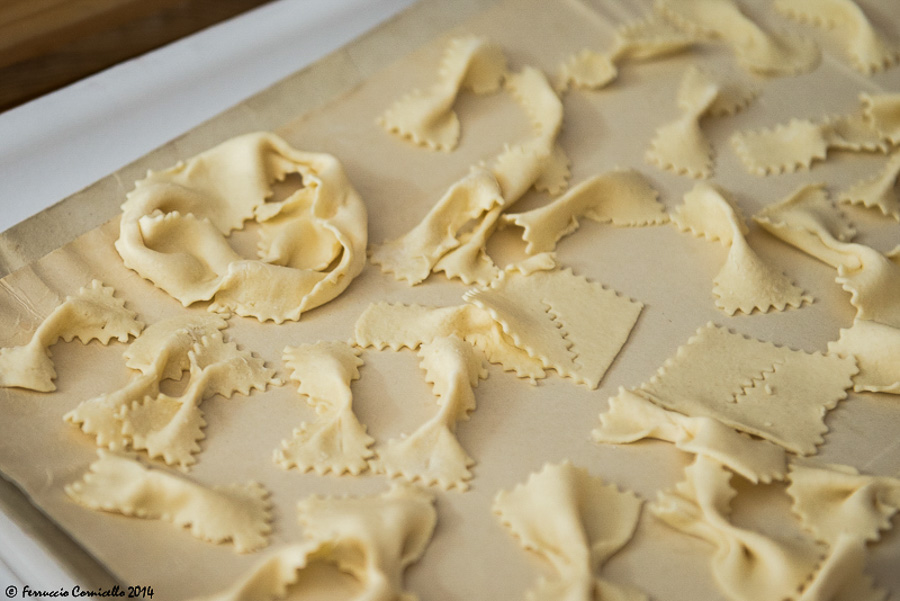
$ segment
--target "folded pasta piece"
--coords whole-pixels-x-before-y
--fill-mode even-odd
[[[459,93],[463,88],[469,88],[478,95],[498,90],[506,73],[506,60],[501,50],[483,39],[473,36],[456,37],[449,41],[438,71],[439,81],[424,91],[416,90],[394,103],[377,121],[387,130],[422,146],[437,150],[452,150],[457,146],[460,134],[460,125],[458,117],[452,108]]]
[[[825,262],[837,268],[836,282],[851,295],[850,303],[857,308],[857,319],[874,321],[900,329],[900,253],[896,249],[887,255],[862,244],[842,242],[834,232],[840,230],[840,219],[836,218],[833,207],[819,186],[807,186],[783,201],[765,208],[755,219],[772,234]]]
[[[531,254],[553,251],[560,239],[576,230],[579,226],[578,219],[584,216],[600,223],[611,223],[618,226],[641,226],[665,223],[668,219],[665,208],[658,200],[658,193],[639,172],[632,170],[617,170],[589,178],[552,202],[542,207],[523,213],[503,215],[503,220],[524,228],[523,239],[527,242],[526,253]]]
[[[426,380],[433,385],[433,391],[438,400],[439,411],[410,435],[391,440],[382,448],[377,450],[377,457],[370,462],[374,471],[394,477],[401,476],[411,481],[422,481],[425,485],[437,484],[446,489],[455,488],[465,491],[472,476],[469,467],[475,463],[466,453],[455,436],[455,423],[467,419],[476,406],[473,388],[488,374],[483,365],[481,355],[468,343],[454,336],[436,338],[420,346],[419,355]]]
[[[828,428],[824,423],[825,413],[847,396],[846,390],[852,386],[851,377],[858,372],[855,360],[834,355],[797,351],[742,336],[710,323],[703,327],[665,363],[650,380],[631,391],[665,408],[693,417],[710,417],[736,429],[768,440],[798,454],[814,454]]]
[[[609,410],[600,414],[600,426],[591,433],[596,443],[626,444],[649,438],[664,440],[675,444],[680,450],[710,458],[755,483],[783,479],[787,472],[786,450],[768,441],[752,438],[735,430],[712,418],[704,417],[692,417],[664,409],[632,391],[620,388],[618,395],[609,399]]]
[[[861,181],[840,194],[839,199],[842,203],[861,205],[868,208],[877,207],[886,216],[892,217],[900,223],[900,197],[897,190],[897,184],[900,177],[900,151],[895,151],[889,158],[883,170],[873,178]]]
[[[773,76],[792,75],[813,70],[820,60],[820,53],[816,44],[810,39],[787,33],[772,34],[765,31],[743,14],[735,3],[730,0],[656,0],[655,9],[679,28],[696,35],[702,34],[722,41],[732,48],[739,63],[754,73]]]
[[[106,346],[113,337],[122,342],[140,333],[144,326],[134,311],[125,308],[125,301],[114,296],[114,288],[104,286],[99,280],[93,280],[89,286],[83,287],[73,296],[69,296],[46,317],[32,335],[31,339],[26,345],[0,349],[0,387],[18,387],[43,392],[55,391],[56,372],[49,348],[60,339],[69,342],[77,337],[84,345],[94,339]]]
[[[760,176],[809,169],[813,161],[826,159],[829,148],[855,152],[874,152],[887,153],[891,147],[876,127],[861,115],[852,114],[818,121],[792,119],[789,123],[778,125],[771,129],[737,132],[730,138],[736,153],[749,172]]]
[[[653,15],[628,23],[617,29],[610,51],[600,53],[587,49],[570,56],[560,67],[558,88],[565,90],[569,85],[580,88],[597,89],[604,87],[616,79],[618,74],[617,64],[627,60],[640,61],[650,60],[685,51],[695,44],[699,38],[679,30],[658,16]]]
[[[686,71],[677,94],[677,102],[683,113],[679,119],[658,129],[646,154],[647,160],[663,169],[695,178],[708,178],[712,172],[712,148],[700,129],[700,121],[704,116],[732,114],[745,106],[757,93],[748,87],[734,82],[720,83],[710,75],[693,66]]]
[[[518,377],[533,379],[545,378],[546,374],[540,362],[515,345],[486,311],[474,305],[468,304],[438,308],[413,305],[374,303],[365,310],[356,323],[356,345],[381,349],[388,347],[395,351],[404,348],[417,349],[422,344],[440,337],[455,336],[465,340],[483,352],[488,361],[500,365],[506,370],[515,372]]]
[[[887,42],[875,29],[866,15],[853,0],[776,0],[773,7],[790,18],[832,30],[845,43],[854,67],[861,72],[868,74],[885,69],[897,63],[900,58],[900,49]]]
[[[634,493],[620,490],[568,462],[546,466],[510,491],[499,491],[494,500],[492,509],[525,549],[534,552],[549,562],[554,572],[552,576],[540,578],[536,587],[528,593],[528,599],[535,601],[548,601],[564,599],[568,601],[592,601],[596,599],[617,599],[623,601],[646,601],[648,596],[632,587],[617,584],[596,575],[600,568],[632,538],[639,520],[642,502]]]
[[[643,308],[643,304],[620,295],[567,269],[555,269],[546,255],[536,255],[521,265],[510,266],[488,287],[470,290],[464,296],[465,300],[490,313],[514,344],[539,361],[544,368],[551,368],[561,375],[595,389],[625,343]]]
[[[786,275],[766,263],[750,246],[745,237],[747,230],[746,224],[736,208],[719,189],[705,183],[699,183],[684,196],[684,203],[674,210],[671,221],[684,231],[689,231],[708,240],[719,240],[730,247],[725,263],[715,278],[713,291],[716,306],[730,316],[739,311],[750,315],[755,309],[765,313],[772,309],[783,311],[789,306],[797,308],[814,300],[789,280]]]
[[[354,498],[329,498],[311,497],[300,502],[298,509],[301,523],[305,528],[305,540],[276,549],[231,588],[217,594],[193,601],[267,601],[285,597],[289,586],[299,580],[299,572],[316,560],[332,563],[358,580],[363,589],[357,598],[369,601],[396,601],[400,599],[414,601],[418,597],[403,588],[403,571],[422,556],[431,538],[436,522],[436,515],[431,494],[410,484],[397,483],[383,494]]]
[[[412,285],[418,284],[429,276],[438,260],[449,251],[460,246],[460,234],[466,226],[480,219],[493,208],[504,204],[499,185],[493,175],[487,170],[476,168],[467,176],[455,183],[435,205],[418,225],[400,238],[386,242],[372,251],[370,260],[383,270]]]
[[[829,549],[827,557],[823,560],[814,576],[804,587],[797,601],[885,601],[888,595],[887,591],[876,588],[871,577],[867,576],[864,571],[866,566],[866,546],[864,542],[843,534]]]
[[[302,313],[336,298],[364,267],[367,238],[366,209],[337,160],[330,155],[297,151],[272,133],[255,133],[236,137],[164,171],[151,172],[136,184],[123,206],[119,239],[114,243],[125,264],[186,306],[201,301],[211,301],[210,310],[275,321],[298,320]],[[226,236],[250,219],[260,222],[259,260],[246,260],[230,248]],[[304,186],[282,202],[266,204],[275,184],[291,174],[300,174]]]
[[[863,114],[867,121],[879,134],[885,140],[894,145],[900,144],[900,93],[890,93],[874,94],[861,93],[860,98],[863,108]]]
[[[793,599],[813,572],[822,557],[813,542],[798,538],[775,539],[758,532],[736,526],[729,521],[730,503],[737,493],[730,483],[731,473],[718,463],[702,455],[698,455],[693,464],[685,470],[686,479],[678,484],[674,490],[660,492],[657,499],[647,507],[655,516],[670,526],[684,533],[701,539],[713,545],[712,572],[719,587],[728,598],[737,601],[769,601],[773,599]]]
[[[274,461],[286,469],[296,467],[304,472],[313,470],[321,475],[330,471],[338,475],[348,472],[356,476],[367,467],[367,460],[374,454],[369,448],[374,442],[359,422],[352,409],[351,381],[359,378],[358,367],[363,364],[359,350],[343,342],[320,341],[316,343],[284,348],[284,362],[291,371],[290,378],[298,384],[298,392],[305,396],[320,418],[315,422],[302,424],[294,431],[292,439],[283,441],[280,449],[275,452]]]
[[[875,322],[855,319],[851,328],[841,329],[839,340],[828,343],[829,353],[855,357],[860,370],[854,378],[854,390],[860,392],[867,391],[900,394],[900,329]]]
[[[265,367],[263,360],[253,356],[249,351],[241,350],[232,342],[226,342],[219,331],[204,337],[188,351],[190,367],[190,381],[181,396],[174,397],[166,394],[148,395],[121,408],[116,416],[121,422],[121,432],[134,450],[145,450],[151,458],[161,457],[168,465],[176,465],[185,470],[196,461],[195,454],[201,450],[197,442],[205,437],[203,430],[206,425],[200,405],[202,401],[216,394],[229,398],[236,392],[246,395],[253,389],[265,390],[268,385],[280,385],[281,381],[274,377],[275,370]]]
[[[891,517],[900,510],[900,479],[860,474],[854,467],[840,465],[818,466],[795,463],[791,465],[788,493],[793,500],[793,510],[801,520],[804,527],[815,535],[816,539],[833,545],[843,536],[849,536],[860,541],[878,541],[881,536],[880,532],[891,528]]]
[[[74,501],[88,508],[147,519],[159,519],[169,521],[180,527],[189,527],[193,536],[214,543],[231,542],[239,553],[252,552],[267,546],[272,518],[269,494],[263,486],[255,482],[244,485],[232,485],[209,488],[174,473],[145,466],[133,457],[99,450],[99,459],[92,464],[82,480],[66,486],[66,494]]]
[[[489,168],[474,168],[470,174],[454,184],[420,224],[404,236],[386,243],[372,252],[372,262],[401,280],[416,286],[433,272],[444,272],[450,279],[457,278],[467,284],[476,283],[484,286],[497,275],[498,269],[485,251],[486,242],[498,225],[501,213],[514,203],[532,187],[556,194],[565,188],[569,174],[568,159],[556,141],[562,122],[562,104],[542,73],[535,68],[527,67],[520,72],[509,74],[505,80],[505,86],[523,108],[532,125],[533,137],[525,142],[506,147]]]
[[[146,396],[158,396],[160,381],[167,379],[181,379],[184,371],[190,368],[189,352],[195,343],[227,327],[227,323],[222,317],[211,315],[193,315],[176,317],[152,324],[127,348],[124,354],[127,366],[138,371],[142,374],[134,377],[121,389],[84,401],[64,416],[65,420],[79,427],[84,432],[95,436],[97,445],[114,451],[127,449],[131,440],[122,433],[122,425],[119,415],[123,408],[143,400]]]

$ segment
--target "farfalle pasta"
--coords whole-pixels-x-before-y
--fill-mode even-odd
[[[710,240],[718,240],[730,248],[724,265],[715,278],[713,291],[716,306],[729,315],[734,315],[738,310],[748,315],[756,309],[764,313],[771,310],[784,311],[788,306],[796,308],[813,300],[785,276],[767,263],[751,248],[745,237],[747,229],[742,217],[722,191],[708,184],[699,183],[684,196],[684,203],[673,211],[671,220],[681,229]]]
[[[755,95],[755,91],[745,84],[718,82],[713,76],[691,66],[685,73],[678,91],[677,102],[683,114],[680,118],[657,129],[646,155],[647,160],[663,169],[695,178],[708,178],[712,173],[712,147],[700,128],[700,120],[707,115],[729,115],[743,108]]]
[[[546,205],[524,213],[503,215],[504,221],[523,228],[523,240],[527,241],[526,253],[531,254],[554,251],[558,240],[579,228],[579,218],[585,217],[601,223],[611,223],[617,226],[644,226],[665,223],[668,219],[664,206],[658,202],[658,193],[641,174],[633,170],[617,170],[589,178],[572,188],[563,195]]]
[[[676,529],[705,541],[714,547],[711,560],[713,575],[720,589],[730,599],[738,601],[762,601],[793,598],[805,583],[821,559],[820,552],[812,542],[793,538],[777,540],[761,533],[734,525],[729,520],[731,502],[737,493],[730,483],[731,473],[715,461],[700,455],[685,471],[686,478],[672,490],[659,493],[658,498],[647,506],[654,516]]]
[[[689,50],[700,38],[678,29],[654,14],[643,19],[627,23],[617,29],[610,50],[602,53],[587,49],[568,57],[559,69],[559,87],[564,89],[571,85],[578,88],[599,89],[613,82],[618,76],[618,64],[627,61],[646,61]]]
[[[353,576],[362,588],[359,597],[373,601],[394,601],[398,599],[417,599],[414,594],[403,588],[403,571],[422,556],[431,538],[436,522],[434,499],[428,492],[408,484],[397,484],[382,494],[363,497],[332,498],[310,497],[300,502],[298,509],[300,522],[304,527],[305,540],[276,549],[232,587],[218,594],[203,597],[203,601],[266,601],[284,597],[289,586],[298,580],[300,572],[315,560],[334,563],[340,570]]]
[[[437,413],[412,433],[389,441],[382,447],[377,449],[377,457],[370,462],[374,471],[392,476],[401,476],[411,481],[422,481],[425,485],[436,484],[446,489],[456,488],[464,492],[468,487],[467,481],[472,477],[469,467],[475,463],[467,454],[455,436],[456,422],[467,420],[476,407],[474,389],[480,380],[488,376],[482,362],[482,356],[471,345],[454,336],[436,338],[420,345],[419,354],[426,381],[432,384],[439,408]]]
[[[377,121],[386,129],[421,146],[437,150],[452,150],[457,146],[460,135],[460,125],[458,117],[452,107],[459,92],[464,88],[469,88],[478,95],[499,90],[506,72],[506,60],[501,50],[481,38],[473,36],[452,38],[448,43],[438,71],[438,81],[424,91],[416,90],[394,103]]]
[[[266,489],[255,481],[245,485],[234,485],[209,488],[177,474],[154,468],[149,468],[132,457],[99,450],[100,457],[90,467],[81,480],[66,486],[66,494],[74,501],[88,508],[147,519],[166,520],[180,527],[188,527],[193,536],[214,543],[231,542],[239,553],[252,552],[267,546],[271,520],[271,506]]]
[[[900,177],[900,151],[894,151],[890,156],[881,172],[869,179],[861,181],[839,194],[839,201],[846,204],[860,205],[869,208],[877,208],[882,214],[900,222],[900,195],[898,195],[897,184]]]
[[[359,378],[358,367],[363,364],[359,350],[346,343],[321,341],[316,343],[284,348],[284,362],[291,372],[290,379],[298,384],[298,391],[316,411],[318,418],[312,423],[305,422],[295,429],[291,440],[285,440],[274,456],[275,462],[287,469],[296,467],[302,471],[312,470],[319,474],[330,472],[340,475],[346,472],[357,475],[368,467],[367,461],[375,453],[369,448],[374,442],[352,410],[351,382]]]
[[[574,601],[591,601],[596,598],[629,601],[645,601],[649,598],[636,588],[596,576],[596,572],[631,539],[637,527],[643,502],[634,493],[622,491],[568,462],[547,466],[511,490],[498,492],[493,503],[493,511],[524,548],[534,552],[547,561],[553,569],[552,576],[540,578],[536,587],[528,592],[528,599],[535,601],[549,601],[563,599]]]
[[[854,390],[861,392],[876,392],[900,394],[900,329],[872,321],[855,319],[851,327],[841,329],[839,339],[828,343],[828,352],[854,357],[858,364],[860,372],[854,377]]]
[[[137,182],[122,207],[119,238],[114,245],[126,265],[185,305],[211,300],[210,310],[275,321],[298,320],[302,313],[336,298],[364,267],[367,238],[367,218],[364,204],[350,184],[339,162],[330,155],[297,151],[272,133],[253,133],[234,138],[166,170],[148,173],[146,178]],[[252,218],[260,223],[260,260],[245,259],[230,247],[226,236]],[[273,185],[293,173],[303,178],[303,186],[283,201],[267,204]]]
[[[113,337],[122,342],[140,333],[145,325],[137,319],[136,313],[125,307],[125,300],[114,297],[115,291],[95,279],[89,286],[80,288],[76,295],[69,296],[44,319],[25,345],[0,349],[0,387],[18,387],[43,392],[55,391],[56,372],[49,348],[61,339],[67,342],[77,338],[84,344],[96,339],[105,346]]]
[[[812,40],[788,33],[773,34],[765,31],[743,14],[733,0],[656,0],[655,9],[677,26],[691,33],[702,34],[728,44],[734,52],[739,63],[754,73],[776,76],[794,75],[812,70],[819,63],[820,55],[818,47]]]
[[[567,269],[556,269],[546,255],[536,255],[522,264],[510,266],[488,287],[470,290],[464,297],[469,302],[488,312],[517,346],[539,361],[541,365],[590,388],[596,388],[625,343],[643,308],[641,304],[574,273]]]
[[[846,46],[853,65],[857,70],[868,74],[885,69],[897,63],[900,58],[900,48],[890,43],[878,33],[870,20],[857,3],[852,0],[776,0],[773,4],[776,10],[794,19],[832,30]]]

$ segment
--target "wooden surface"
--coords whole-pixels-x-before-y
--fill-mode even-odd
[[[0,0],[0,112],[121,62],[139,55],[265,3],[270,0]]]

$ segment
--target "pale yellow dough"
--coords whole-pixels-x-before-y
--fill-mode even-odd
[[[856,319],[851,328],[841,329],[839,340],[828,343],[828,352],[855,357],[861,371],[854,377],[854,391],[878,392],[900,394],[900,329],[875,322]]]
[[[298,320],[302,313],[330,301],[343,291],[364,266],[367,240],[367,218],[364,204],[349,182],[339,162],[330,155],[297,151],[272,133],[254,133],[236,137],[167,170],[149,173],[145,179],[138,181],[122,207],[120,234],[115,246],[126,265],[186,305],[211,300],[210,310],[275,321]],[[260,223],[259,260],[244,259],[229,246],[226,236],[252,218]],[[267,204],[273,185],[291,173],[302,176],[303,186],[283,201]]]
[[[493,510],[525,549],[535,552],[547,561],[553,569],[553,576],[540,578],[536,587],[528,592],[529,601],[593,601],[597,599],[619,601],[646,601],[648,597],[633,587],[617,584],[596,575],[600,568],[632,538],[640,516],[642,502],[634,493],[622,491],[568,462],[556,465],[547,465],[510,491],[500,491],[494,499]]]
[[[703,327],[665,363],[652,378],[632,392],[666,408],[693,417],[710,417],[734,428],[771,441],[799,454],[814,454],[828,428],[824,423],[825,413],[846,397],[846,390],[852,386],[851,377],[858,372],[855,360],[834,355],[797,351],[742,336],[710,323]]]
[[[512,265],[487,287],[471,290],[464,295],[465,300],[490,313],[515,345],[539,361],[541,365],[590,388],[597,388],[599,383],[627,340],[644,306],[566,269],[556,269],[546,255],[536,255],[521,265]]]
[[[504,221],[523,228],[523,239],[527,242],[526,253],[531,254],[553,251],[560,239],[579,228],[579,218],[586,217],[600,223],[611,223],[617,226],[640,226],[661,224],[669,221],[664,207],[658,200],[658,193],[639,172],[632,170],[618,170],[588,178],[549,204],[524,213],[503,215]]]
[[[358,580],[363,589],[357,599],[369,601],[416,601],[419,597],[403,587],[403,571],[422,556],[429,542],[436,523],[433,497],[429,493],[411,485],[399,483],[383,494],[356,498],[326,498],[312,497],[300,502],[298,509],[306,540],[276,549],[231,588],[215,595],[204,597],[202,601],[267,601],[284,597],[289,586],[298,580],[300,571],[316,560],[332,563]]]
[[[114,290],[95,280],[88,286],[80,288],[76,295],[69,296],[42,321],[26,345],[0,349],[0,387],[20,387],[42,392],[56,391],[56,372],[49,348],[60,339],[69,342],[75,338],[86,344],[94,339],[105,345],[113,338],[123,342],[140,333],[145,325],[137,319],[135,312],[125,308],[125,301],[114,296]]]
[[[900,49],[886,41],[875,29],[869,19],[857,3],[852,0],[776,0],[773,4],[776,10],[796,20],[809,23],[832,30],[846,46],[854,67],[864,73],[868,74],[885,69],[897,63],[900,58]]]
[[[744,15],[732,0],[656,0],[655,9],[681,29],[697,35],[702,34],[724,42],[732,48],[739,63],[754,73],[773,76],[794,75],[813,70],[818,64],[820,57],[819,49],[812,40],[787,33],[772,34],[765,31]]]
[[[625,444],[648,438],[664,440],[673,443],[683,451],[707,457],[725,466],[753,482],[766,482],[783,479],[787,472],[787,457],[785,449],[768,441],[750,437],[731,428],[716,419],[705,417],[693,417],[664,409],[636,393],[620,388],[617,396],[609,398],[609,409],[600,415],[600,426],[592,431],[592,438],[596,443]]]
[[[647,160],[663,169],[695,178],[707,178],[713,173],[712,147],[700,128],[700,120],[706,115],[728,115],[740,110],[755,96],[755,91],[746,84],[720,82],[710,75],[691,65],[685,73],[677,94],[677,103],[683,115],[674,122],[664,125],[657,130],[646,154]]]
[[[771,310],[784,311],[788,306],[797,308],[806,303],[811,303],[813,299],[792,283],[786,276],[769,265],[751,248],[745,237],[747,227],[741,215],[720,189],[704,183],[699,183],[684,196],[684,203],[673,211],[671,220],[681,229],[710,240],[719,240],[730,248],[724,265],[715,278],[713,291],[716,306],[729,315],[734,315],[738,310],[748,315],[756,309],[764,313]]]
[[[698,455],[693,464],[684,470],[686,478],[672,490],[659,493],[658,498],[647,507],[656,517],[678,530],[707,542],[714,547],[711,563],[713,575],[719,587],[728,599],[736,601],[769,601],[795,598],[796,594],[814,571],[821,558],[819,549],[810,541],[792,538],[777,540],[755,531],[736,526],[729,521],[730,504],[736,493],[730,483],[731,473],[718,463],[702,455]]]
[[[600,53],[587,49],[568,57],[559,70],[559,88],[564,90],[570,85],[578,88],[597,89],[604,87],[616,79],[618,74],[617,64],[627,60],[640,61],[650,60],[688,50],[698,41],[699,37],[688,34],[675,28],[658,16],[652,15],[646,18],[625,24],[617,30],[610,50],[604,53]]]
[[[252,552],[267,546],[272,516],[268,493],[259,483],[208,488],[177,474],[154,468],[148,468],[132,457],[99,450],[100,458],[92,464],[82,480],[68,485],[65,490],[70,499],[88,508],[147,519],[159,519],[169,521],[180,527],[189,527],[193,536],[214,543],[230,541],[238,552]]]
[[[330,472],[340,475],[346,472],[357,475],[368,467],[367,460],[375,454],[369,448],[374,442],[359,422],[352,408],[351,382],[359,378],[358,367],[363,364],[359,350],[343,342],[320,341],[316,343],[284,348],[284,361],[291,373],[290,379],[298,384],[298,391],[316,411],[318,418],[314,423],[303,422],[293,433],[292,439],[283,441],[282,447],[274,453],[274,461],[286,469],[296,467],[304,472],[312,470],[321,475]]]
[[[843,203],[860,205],[870,208],[877,207],[883,214],[900,222],[900,195],[898,195],[897,184],[900,177],[900,151],[895,151],[889,158],[881,172],[872,178],[859,182],[839,195],[839,200]]]
[[[895,145],[900,144],[900,93],[894,93],[870,94],[864,93],[859,96],[863,107],[863,114],[873,128],[886,140]]]
[[[401,476],[410,481],[420,481],[427,485],[436,484],[446,489],[455,488],[465,491],[472,476],[468,468],[475,463],[466,453],[455,436],[456,422],[468,419],[470,412],[476,409],[474,390],[479,380],[488,377],[481,355],[472,345],[454,336],[436,338],[421,344],[419,354],[426,381],[432,384],[439,408],[437,413],[414,432],[389,441],[382,447],[377,449],[377,457],[370,462],[374,471],[394,477]]]
[[[498,90],[506,73],[506,60],[501,50],[482,39],[474,36],[453,38],[449,41],[438,71],[439,81],[425,91],[416,90],[394,103],[378,120],[379,124],[387,130],[422,146],[437,150],[452,150],[457,146],[460,135],[460,125],[458,117],[452,107],[460,91],[467,87],[478,95]]]

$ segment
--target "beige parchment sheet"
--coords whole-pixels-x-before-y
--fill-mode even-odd
[[[475,391],[478,409],[458,427],[459,441],[476,462],[469,492],[435,490],[439,524],[422,560],[407,571],[406,586],[424,600],[521,599],[548,567],[523,551],[490,511],[497,490],[511,489],[545,464],[567,460],[648,500],[679,482],[692,458],[664,442],[648,442],[622,447],[592,444],[590,434],[617,388],[639,386],[701,326],[711,321],[737,332],[806,351],[822,350],[853,322],[854,309],[834,279],[834,270],[773,238],[753,224],[747,239],[758,253],[816,299],[813,304],[779,313],[728,316],[716,309],[711,285],[729,250],[673,227],[619,228],[584,220],[579,230],[558,244],[559,263],[646,305],[634,331],[596,391],[551,375],[534,386],[494,366]],[[459,16],[436,1],[413,10],[388,29],[419,48],[314,110],[291,112],[285,94],[321,96],[315,85],[272,89],[284,102],[257,98],[153,155],[152,166],[160,169],[236,134],[270,126],[296,148],[337,155],[369,209],[369,245],[398,237],[417,224],[436,200],[475,163],[491,160],[504,146],[531,134],[525,115],[508,94],[461,94],[455,106],[463,128],[459,146],[452,154],[422,149],[385,132],[375,120],[402,93],[431,84],[447,38],[454,33],[482,34],[504,50],[514,71],[533,64],[553,78],[565,57],[586,47],[601,51],[610,45],[615,26],[648,12],[650,3],[508,0],[492,5],[460,4]],[[52,346],[58,390],[51,394],[0,388],[0,470],[125,585],[153,585],[157,599],[184,599],[221,590],[258,561],[260,554],[236,555],[232,546],[207,544],[164,523],[90,511],[68,500],[63,492],[97,457],[94,441],[61,418],[81,401],[122,386],[129,380],[121,343],[83,345],[76,341]],[[714,183],[728,190],[747,217],[808,182],[823,182],[835,192],[878,171],[884,155],[834,153],[808,171],[763,178],[746,172],[727,140],[734,131],[856,111],[859,93],[900,90],[900,68],[866,77],[845,65],[837,42],[767,11],[765,2],[752,2],[746,11],[766,25],[801,31],[823,43],[824,57],[816,71],[794,77],[759,80],[761,96],[742,113],[703,124],[714,151]],[[572,184],[617,167],[637,169],[660,191],[660,199],[671,211],[695,182],[648,164],[643,156],[657,128],[679,117],[674,95],[686,69],[695,63],[712,70],[740,70],[727,46],[703,44],[694,51],[656,61],[621,64],[619,78],[604,90],[567,92],[561,145],[572,160]],[[206,438],[189,476],[210,485],[257,480],[271,492],[275,510],[271,546],[300,539],[296,502],[311,494],[369,494],[388,489],[386,477],[365,472],[355,477],[285,471],[272,460],[272,454],[300,423],[315,415],[290,384],[261,393],[205,400]],[[95,278],[112,287],[147,324],[187,312],[204,313],[204,306],[187,309],[123,266],[113,246],[118,231],[116,218],[0,280],[0,347],[24,344],[38,323],[60,300]],[[371,302],[458,305],[467,286],[435,275],[412,289],[370,264],[340,297],[293,322],[276,325],[233,316],[226,335],[287,375],[281,359],[283,347],[324,340],[350,341],[356,319]],[[707,545],[667,528],[645,511],[634,539],[604,567],[604,577],[645,590],[655,600],[684,601],[721,599],[709,571]],[[435,400],[412,351],[366,350],[353,393],[354,410],[378,445],[416,427],[435,412]],[[819,455],[823,460],[849,464],[871,474],[900,477],[900,400],[890,394],[853,394],[825,419],[830,429]],[[734,521],[770,532],[798,529],[782,484],[753,486],[737,477]],[[900,242],[900,225],[862,207],[843,208],[861,233],[856,240],[886,252]],[[894,528],[872,552],[868,570],[880,585],[900,595],[900,534]],[[390,36],[357,45],[356,64],[344,54],[326,60],[330,76],[338,80],[389,55]],[[72,206],[118,205],[143,170],[131,166]],[[513,228],[499,232],[488,247],[499,264],[524,257],[524,245]],[[325,598],[342,598],[355,585],[327,569],[318,584],[305,580]],[[881,16],[899,39],[900,19],[887,0],[861,3]],[[545,204],[550,197],[531,191],[515,208],[519,212]],[[431,10],[449,30],[438,36],[422,34]],[[251,250],[253,231],[235,233],[238,246]]]

